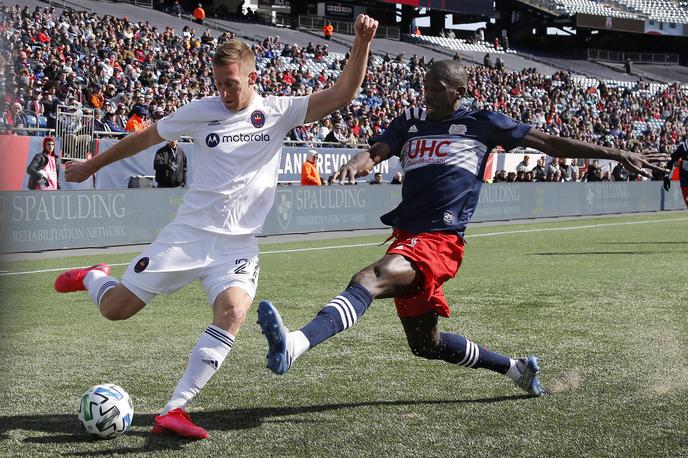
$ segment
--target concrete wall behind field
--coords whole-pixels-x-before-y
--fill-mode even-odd
[[[181,189],[123,189],[119,190],[80,190],[45,192],[0,192],[0,253],[150,243],[166,224],[172,220],[185,192]],[[669,193],[664,193],[660,182],[605,183],[537,183],[485,184],[473,221],[506,220],[510,219],[652,211],[685,208],[679,187],[674,185]],[[287,186],[278,188],[275,202],[267,218],[264,229],[265,235],[358,229],[384,228],[378,217],[395,207],[401,201],[401,185],[359,185],[351,186],[313,187]]]

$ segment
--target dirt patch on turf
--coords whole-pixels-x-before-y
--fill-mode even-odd
[[[560,378],[552,382],[550,386],[545,388],[549,393],[554,394],[565,392],[577,389],[581,386],[582,382],[582,376],[578,370],[573,370],[564,372]]]

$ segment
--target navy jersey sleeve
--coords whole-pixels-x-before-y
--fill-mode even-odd
[[[406,123],[403,116],[399,116],[394,118],[387,128],[382,134],[369,139],[369,144],[372,145],[378,142],[386,143],[390,147],[391,155],[399,156],[401,149],[405,142],[407,133],[404,128]]]
[[[513,119],[501,113],[495,112],[485,112],[492,126],[491,138],[495,144],[503,147],[504,149],[509,150],[520,146],[523,139],[530,130],[532,126]]]

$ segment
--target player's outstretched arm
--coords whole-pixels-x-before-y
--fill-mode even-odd
[[[573,158],[608,159],[622,163],[628,171],[649,177],[651,173],[643,169],[650,169],[668,173],[665,168],[651,163],[650,161],[662,161],[666,159],[665,155],[657,154],[651,154],[645,155],[626,151],[615,148],[605,147],[572,139],[550,135],[533,128],[529,132],[523,140],[521,146],[532,148],[554,157]]]
[[[334,175],[334,181],[338,181],[341,184],[345,182],[354,183],[357,177],[366,176],[372,170],[374,166],[390,157],[391,151],[390,146],[382,142],[377,142],[371,148],[361,151],[354,156],[337,171]]]
[[[363,81],[366,72],[370,43],[378,27],[378,21],[366,15],[361,14],[357,17],[354,25],[355,37],[350,53],[350,57],[337,81],[330,88],[314,93],[310,96],[308,109],[305,119],[305,123],[315,122],[330,113],[345,106],[354,98]]]
[[[156,124],[153,124],[142,130],[128,135],[104,152],[82,162],[69,162],[65,164],[65,178],[71,182],[82,182],[102,168],[107,165],[127,157],[134,155],[143,150],[158,143],[162,142],[165,140],[158,134]]]

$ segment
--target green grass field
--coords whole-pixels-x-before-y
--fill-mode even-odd
[[[85,293],[59,295],[51,289],[56,271],[1,276],[2,304],[0,338],[2,382],[0,393],[0,456],[110,456],[115,454],[146,456],[617,456],[688,456],[688,212],[668,213],[472,228],[459,277],[444,285],[454,316],[441,322],[443,330],[460,333],[494,350],[513,355],[537,354],[541,359],[542,381],[550,394],[538,399],[528,398],[501,375],[412,357],[390,300],[376,301],[356,326],[302,357],[286,376],[274,376],[265,366],[265,345],[253,309],[229,359],[189,409],[195,421],[210,430],[210,439],[197,442],[150,436],[151,421],[167,399],[185,367],[188,354],[212,316],[201,288],[196,283],[170,296],[159,296],[134,318],[120,323],[102,319]],[[383,236],[261,245],[262,271],[257,299],[269,298],[281,309],[287,326],[297,329],[345,286],[353,273],[384,254]],[[108,382],[120,384],[132,395],[135,411],[133,427],[126,435],[106,442],[83,436],[76,417],[81,394],[91,385]],[[14,272],[65,268],[101,262],[128,263],[133,254],[10,263],[2,268]],[[116,266],[113,273],[121,276],[125,266]]]

